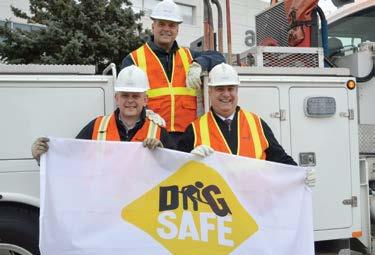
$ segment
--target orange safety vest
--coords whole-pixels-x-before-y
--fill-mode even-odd
[[[259,116],[247,111],[240,109],[238,113],[237,122],[237,132],[238,136],[237,149],[237,155],[260,159],[265,159],[266,155],[265,151],[269,145],[264,133]],[[194,148],[202,144],[209,146],[216,151],[225,152],[223,153],[233,154],[224,137],[211,111],[210,111],[192,123],[194,134]]]
[[[184,132],[187,126],[197,118],[197,107],[196,90],[186,87],[185,81],[188,70],[192,61],[192,57],[189,48],[179,48],[177,52],[173,55],[173,66],[171,80],[169,80],[161,62],[147,43],[142,46],[130,54],[135,65],[144,70],[148,77],[150,85],[150,89],[147,91],[148,99],[148,108],[159,114],[166,122],[166,127],[169,132]]]
[[[118,129],[116,123],[115,115],[113,112],[111,115],[103,116],[98,117],[95,121],[94,128],[92,136],[92,140],[120,141],[121,141]],[[136,142],[141,142],[147,138],[155,138],[160,139],[161,128],[157,125],[151,121],[146,118],[143,126],[138,130],[131,140],[131,141]]]

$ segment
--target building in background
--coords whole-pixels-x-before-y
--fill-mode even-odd
[[[255,15],[266,9],[269,5],[270,0],[230,0],[231,7],[232,52],[234,54],[243,52],[256,45],[255,30]],[[203,0],[174,0],[179,5],[182,12],[184,21],[180,28],[180,32],[177,40],[181,46],[191,47],[191,43],[202,37],[204,32],[203,27]],[[11,11],[10,4],[28,13],[29,11],[29,0],[0,0],[0,25],[4,25],[6,19],[11,20],[10,26],[14,28],[19,28],[28,30],[40,28],[34,24],[28,24],[24,21],[14,16]],[[144,11],[146,15],[142,18],[143,28],[151,28],[151,21],[149,17],[152,9],[160,0],[132,0],[134,12]],[[226,0],[219,0],[223,11],[223,26],[224,52],[227,52],[226,15],[225,16]],[[217,22],[217,10],[215,5],[212,5],[214,21],[214,31],[218,31]],[[326,8],[332,6],[331,0],[321,0],[323,10],[330,11]]]
[[[232,41],[232,53],[239,53],[244,51],[255,45],[255,15],[269,6],[269,1],[266,2],[261,0],[231,0],[231,19]],[[185,46],[189,47],[192,42],[203,36],[204,31],[203,28],[203,0],[175,0],[182,12],[184,21],[180,26],[180,32],[177,40],[181,46]],[[149,17],[152,9],[160,0],[132,0],[134,6],[132,7],[136,11],[144,11],[145,15],[142,19],[145,28],[151,28],[151,21]],[[227,52],[226,17],[225,11],[226,7],[226,0],[219,0],[223,11],[223,22],[224,52]],[[217,14],[217,10],[215,5],[212,5],[214,25],[214,31],[218,31]]]
[[[25,20],[15,17],[12,12],[10,6],[12,6],[16,7],[22,11],[29,13],[29,1],[27,0],[1,0],[0,3],[0,26],[4,26],[7,19],[11,22],[7,24],[12,28],[17,29],[17,28],[30,31],[35,29],[35,30],[39,29],[44,26],[42,26],[37,24],[28,24]]]
[[[238,53],[242,52],[255,44],[255,39],[253,36],[255,29],[255,23],[254,18],[255,14],[263,10],[270,4],[261,0],[231,0],[232,40],[232,53]],[[180,28],[180,33],[177,39],[180,45],[189,47],[190,43],[203,36],[203,0],[174,0],[179,5],[183,15],[184,21]],[[4,25],[6,19],[12,20],[10,24],[13,28],[19,28],[27,30],[34,29],[35,25],[28,24],[24,21],[14,16],[11,11],[10,4],[28,13],[29,11],[29,4],[28,0],[0,0],[0,25]],[[133,4],[133,8],[135,12],[144,11],[146,15],[142,18],[143,28],[151,28],[151,21],[149,17],[152,9],[160,0],[131,0]],[[223,21],[224,27],[223,31],[224,43],[224,51],[227,52],[226,43],[226,31],[225,8],[225,0],[220,0],[223,11]],[[217,31],[217,13],[216,6],[212,5],[214,20],[214,30]]]

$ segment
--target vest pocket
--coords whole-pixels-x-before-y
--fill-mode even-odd
[[[162,102],[159,100],[154,100],[156,99],[151,100],[149,99],[147,104],[147,108],[153,110],[154,112],[158,112],[161,108],[161,106]]]
[[[191,98],[184,98],[182,102],[182,106],[184,109],[188,109],[195,110],[197,109],[197,103],[195,99],[196,98],[189,99]]]

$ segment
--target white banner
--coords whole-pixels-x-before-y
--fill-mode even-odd
[[[158,254],[176,254],[181,255],[203,254],[304,255],[314,254],[311,193],[304,183],[305,172],[302,168],[220,153],[215,153],[203,159],[193,155],[165,149],[148,150],[139,143],[121,142],[101,142],[66,139],[51,139],[49,143],[49,152],[42,157],[41,170],[40,248],[43,255],[49,255]]]

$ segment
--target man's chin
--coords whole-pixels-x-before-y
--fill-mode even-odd
[[[232,114],[233,112],[233,108],[219,108],[221,109],[216,109],[218,110],[214,111],[220,115],[225,116],[229,115],[228,116]]]
[[[135,112],[125,112],[124,115],[126,117],[132,117],[137,116],[137,113]]]
[[[160,44],[163,45],[170,45],[172,42],[170,38],[168,38],[164,40],[162,39],[160,40]]]
[[[233,109],[232,105],[224,104],[226,105],[223,105],[220,109],[223,111],[228,112],[226,111],[231,111]]]

